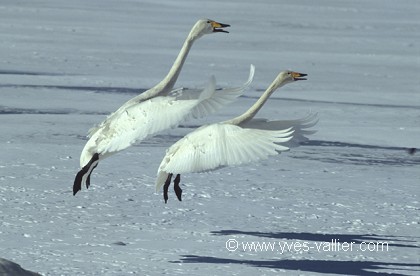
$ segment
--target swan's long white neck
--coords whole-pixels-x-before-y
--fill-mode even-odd
[[[157,96],[164,95],[170,92],[173,88],[177,80],[185,61],[190,50],[193,44],[197,37],[192,35],[192,31],[191,31],[184,43],[177,57],[168,73],[164,79],[151,89],[144,93],[143,97],[150,98]]]
[[[155,86],[160,87],[159,91],[160,90],[165,93],[170,91],[172,90],[179,75],[186,59],[189,52],[193,44],[194,40],[188,36],[184,43],[182,48],[170,70],[165,78],[157,85]]]
[[[273,92],[275,91],[286,83],[285,81],[279,81],[276,77],[276,79],[266,90],[260,97],[245,113],[230,120],[222,122],[228,124],[239,125],[248,121],[252,119],[258,112],[266,102]]]
[[[129,100],[125,103],[107,119],[111,118],[113,114],[119,114],[119,112],[131,106],[158,96],[164,96],[168,94],[172,89],[178,77],[183,65],[190,50],[194,41],[200,37],[196,35],[193,28],[189,34],[182,47],[175,61],[166,77],[163,80],[153,87],[137,96]]]

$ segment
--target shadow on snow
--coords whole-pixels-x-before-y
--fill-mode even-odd
[[[364,165],[386,165],[407,166],[420,165],[420,158],[410,153],[411,148],[403,147],[394,147],[351,143],[335,141],[313,140],[309,140],[300,144],[308,148],[294,155],[289,156],[292,158],[319,161],[329,163],[341,164]],[[316,149],[318,148],[322,148],[322,152]]]
[[[90,86],[75,86],[67,85],[69,86],[63,85],[43,85],[21,84],[2,84],[0,87],[5,88],[25,88],[44,89],[65,90],[84,91],[88,91],[100,93],[109,93],[132,94],[140,94],[146,91],[147,89],[138,88],[118,87],[112,87]]]
[[[386,269],[405,271],[420,271],[420,264],[404,263],[398,263],[371,261],[352,261],[330,260],[292,260],[288,259],[276,260],[256,260],[242,259],[222,258],[209,256],[187,255],[181,255],[182,258],[178,261],[174,261],[174,263],[196,263],[219,264],[233,264],[246,265],[261,268],[292,270],[304,272],[312,272],[326,274],[357,275],[378,275],[378,270],[386,273]],[[335,240],[340,242],[357,243],[372,241],[381,243],[388,242],[390,246],[397,247],[418,248],[419,246],[406,243],[416,243],[415,237],[390,236],[345,234],[296,233],[292,232],[259,232],[232,230],[211,231],[212,235],[248,235],[265,238],[296,240],[303,240],[317,242],[331,242]],[[405,275],[393,272],[392,275]]]
[[[416,243],[416,240],[411,240],[416,237],[392,236],[383,236],[371,234],[326,234],[318,233],[296,232],[264,232],[232,230],[222,230],[220,231],[212,231],[211,233],[214,235],[249,235],[264,238],[282,239],[295,240],[303,240],[315,242],[331,242],[332,240],[336,240],[340,242],[354,243],[358,243],[371,241],[378,242],[388,242],[390,247],[404,247],[419,248],[419,246],[410,244],[396,243],[397,242],[412,243]],[[406,239],[410,237],[410,240]]]
[[[186,255],[182,255],[182,259],[177,262],[188,263],[226,264],[238,264],[247,265],[260,268],[294,270],[304,272],[313,272],[325,274],[359,275],[363,276],[378,275],[378,272],[368,270],[386,269],[387,266],[420,267],[418,264],[396,263],[383,262],[363,261],[344,261],[322,260],[239,260],[227,258],[221,258],[208,256]],[[404,274],[392,273],[392,275],[406,275]],[[399,269],[398,270],[410,270],[418,271],[413,269]]]

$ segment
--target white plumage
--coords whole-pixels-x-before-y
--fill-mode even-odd
[[[278,144],[289,141],[292,137],[293,130],[289,129],[273,131],[243,128],[235,125],[218,123],[216,124],[202,126],[193,132],[188,134],[169,148],[159,168],[158,177],[156,184],[158,190],[165,182],[169,173],[178,174],[209,171],[228,166],[234,166],[249,163],[268,158],[269,156],[278,154],[278,152],[288,150],[288,148]]]
[[[317,131],[309,129],[318,123],[317,113],[309,113],[307,116],[300,119],[288,120],[269,120],[261,118],[254,118],[247,122],[241,124],[242,127],[248,128],[270,130],[274,130],[292,128],[294,132],[293,133],[293,138],[286,142],[281,144],[290,148],[298,146],[303,142],[310,140],[305,136],[314,134]]]
[[[228,32],[222,29],[230,25],[220,23],[209,19],[203,19],[196,22],[186,39],[175,61],[167,75],[163,80],[154,87],[128,101],[112,114],[104,121],[89,131],[89,140],[86,144],[81,154],[80,161],[81,169],[76,176],[73,187],[74,196],[81,188],[82,183],[86,183],[87,188],[90,184],[90,174],[97,165],[99,161],[111,155],[128,147],[134,143],[142,140],[148,136],[155,134],[160,131],[175,126],[185,118],[189,112],[193,112],[195,107],[202,101],[204,106],[206,102],[212,103],[210,99],[215,93],[215,81],[213,77],[207,87],[201,92],[196,95],[190,94],[186,100],[169,95],[173,88],[188,54],[193,44],[196,40],[204,35],[219,32]],[[234,98],[240,95],[240,88],[231,90]],[[253,73],[253,68],[251,68],[251,76]],[[198,108],[196,112],[199,116]]]
[[[80,162],[81,167],[85,166],[96,152],[100,154],[100,160],[127,148],[135,143],[143,140],[164,130],[175,127],[185,120],[191,117],[200,118],[216,111],[240,96],[252,81],[255,70],[253,65],[251,65],[248,80],[240,87],[216,90],[216,82],[214,76],[210,79],[207,85],[203,90],[199,91],[195,89],[181,90],[176,90],[172,92],[167,96],[160,96],[141,102],[141,104],[133,104],[128,107],[113,114],[90,133],[90,140],[86,143],[81,155]]]
[[[201,127],[192,133],[189,134],[170,147],[166,154],[165,159],[160,169],[164,171],[176,172],[180,174],[190,172],[199,172],[212,170],[226,166],[234,166],[252,162],[260,159],[264,159],[271,155],[275,155],[279,151],[287,150],[289,148],[276,144],[290,140],[292,131],[290,128],[285,130],[275,131],[270,131],[254,129],[248,129],[233,125],[219,123]]]
[[[300,141],[307,138],[303,135],[313,133],[305,129],[316,124],[315,114],[299,120],[289,120],[269,121],[265,119],[252,119],[274,91],[279,87],[291,82],[305,79],[306,74],[288,71],[282,71],[256,103],[242,115],[224,122],[203,126],[188,134],[169,148],[159,167],[156,182],[157,191],[164,185],[164,201],[168,199],[167,192],[172,176],[176,175],[174,183],[175,193],[180,201],[182,192],[179,186],[180,174],[190,172],[197,172],[210,171],[226,166],[234,166],[254,162],[290,149],[284,144],[292,139],[295,130]]]

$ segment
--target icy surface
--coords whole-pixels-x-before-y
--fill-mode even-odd
[[[393,273],[397,275],[420,275],[420,253],[419,200],[420,154],[408,155],[406,148],[420,148],[420,19],[420,2],[416,0],[327,1],[206,1],[119,1],[46,0],[42,1],[3,1],[0,5],[0,184],[0,257],[16,262],[26,269],[46,275],[276,275],[281,272],[287,275],[375,275],[379,273]],[[256,64],[256,75],[251,89],[235,103],[213,116],[161,134],[102,162],[93,174],[91,188],[72,197],[72,186],[87,131],[125,101],[155,84],[167,73],[192,25],[202,16],[231,24],[230,33],[203,37],[193,47],[176,86],[201,87],[213,73],[220,87],[235,86],[246,80],[250,63]],[[183,202],[178,202],[172,191],[165,206],[161,193],[154,193],[154,181],[158,165],[167,147],[201,123],[228,119],[246,110],[282,69],[290,69],[309,74],[308,81],[291,84],[275,93],[257,116],[272,119],[304,117],[309,111],[318,112],[320,120],[316,128],[318,132],[303,146],[260,163],[236,168],[225,168],[212,173],[183,175]],[[320,244],[328,245],[333,240],[355,244],[353,251],[317,249]],[[252,241],[277,245],[273,250],[251,251],[242,249],[243,243]],[[300,243],[313,247],[308,250],[281,250],[280,245]],[[363,242],[375,245],[388,242],[388,250],[369,250],[365,247],[356,247]],[[235,239],[240,247],[235,251],[226,249],[228,239]]]

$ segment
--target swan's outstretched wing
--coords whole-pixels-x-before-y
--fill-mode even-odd
[[[213,113],[214,113],[220,109],[224,106],[232,102],[242,95],[249,86],[253,80],[254,75],[255,71],[255,66],[251,65],[248,79],[242,86],[238,87],[221,89],[222,90],[216,90],[214,94],[209,98],[203,101],[192,110],[191,115],[194,118],[201,118]]]
[[[277,120],[271,121],[264,119],[257,118],[241,124],[239,125],[245,128],[259,129],[270,130],[278,130],[290,128],[294,129],[293,138],[289,141],[284,144],[289,147],[297,147],[300,143],[309,140],[306,136],[314,134],[317,131],[309,129],[317,124],[318,120],[317,113],[310,113],[305,117],[300,119],[292,120]]]
[[[198,100],[203,101],[207,100],[213,96],[216,92],[215,83],[215,78],[213,75],[207,85],[204,89],[190,89],[178,88],[174,89],[167,94],[161,93],[163,97],[167,97],[171,100]],[[108,115],[106,119],[97,125],[89,129],[87,137],[89,138],[93,136],[95,133],[111,123],[113,121],[118,120],[118,117],[128,109],[135,106],[154,98],[143,97],[143,94],[141,94],[124,103],[124,104],[115,111],[109,115]],[[154,88],[153,88],[147,92],[151,92]],[[186,120],[188,116],[192,116],[190,115],[185,117]],[[188,112],[191,113],[193,109]],[[154,97],[157,98],[158,96]]]
[[[292,138],[293,131],[290,129],[278,130],[274,131],[270,130],[246,129],[235,125],[225,124],[213,124],[202,127],[187,135],[169,148],[159,167],[156,188],[158,189],[163,185],[165,176],[168,173],[180,174],[190,172],[200,172],[213,170],[220,167],[244,164],[267,158],[271,155],[275,155],[282,151],[288,150],[288,148],[279,144],[286,142]]]
[[[208,98],[215,92],[215,79],[213,76],[204,90],[199,95],[198,99],[188,100],[178,100],[173,97],[165,97],[159,96],[140,103],[131,105],[123,111],[116,112],[104,122],[99,127],[93,134],[83,149],[80,160],[81,167],[85,166],[95,153],[101,154],[102,158],[127,148],[133,144],[157,133],[164,130],[175,127],[184,119],[199,102]]]
[[[216,112],[224,106],[232,102],[237,98],[240,97],[249,86],[253,80],[254,75],[255,71],[255,66],[251,65],[248,79],[242,86],[230,88],[219,89],[214,92],[212,96],[202,101],[192,110],[187,119],[196,118],[201,118]],[[173,91],[168,95],[174,96],[178,99],[182,100],[189,99],[196,99],[199,94],[196,89],[178,89]]]

